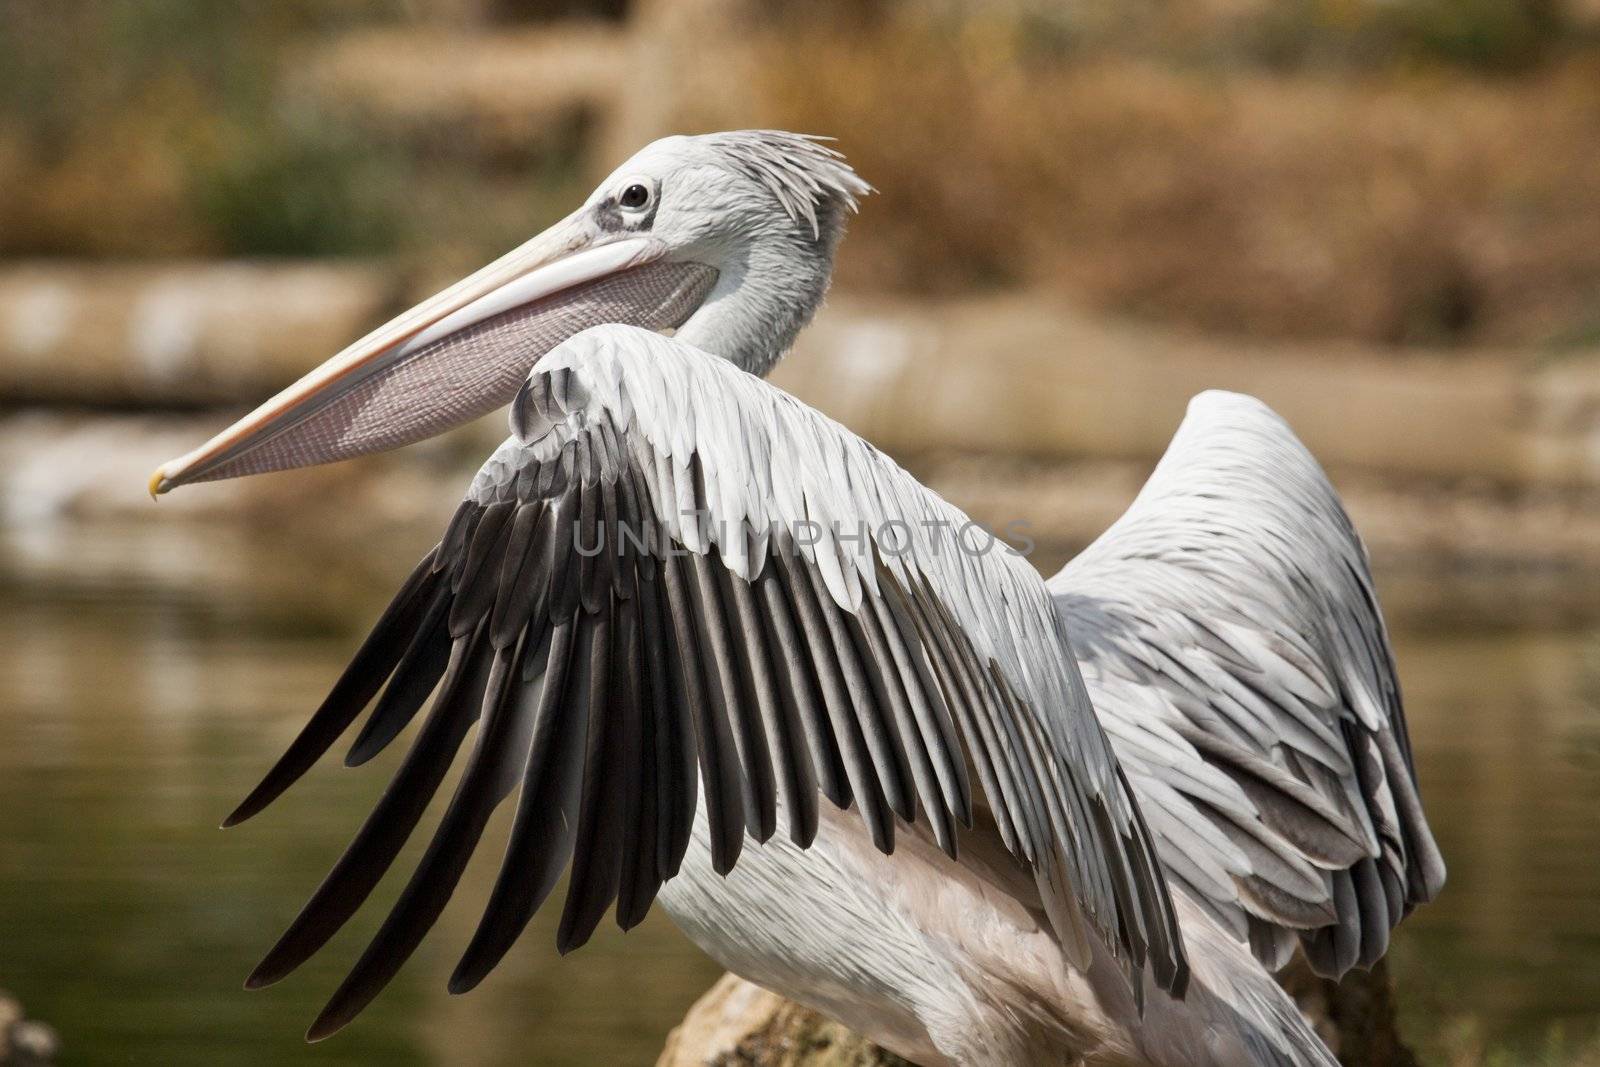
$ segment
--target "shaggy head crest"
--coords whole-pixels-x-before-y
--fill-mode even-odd
[[[718,152],[736,169],[769,190],[794,223],[808,225],[814,238],[820,236],[818,212],[836,206],[854,213],[858,208],[858,198],[874,191],[845,161],[842,154],[828,145],[831,138],[772,130],[746,130],[706,135],[702,141]]]

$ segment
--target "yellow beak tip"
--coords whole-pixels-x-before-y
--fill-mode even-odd
[[[167,482],[167,478],[164,467],[154,470],[148,482],[147,487],[152,500],[156,500],[160,494],[167,492],[171,487]]]

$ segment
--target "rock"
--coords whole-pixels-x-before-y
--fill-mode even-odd
[[[47,1067],[55,1061],[60,1049],[60,1040],[54,1029],[39,1021],[25,1019],[21,1004],[12,996],[0,990],[0,1067]]]
[[[879,1048],[836,1023],[730,973],[724,976],[693,1006],[683,1022],[670,1035],[656,1067],[911,1067],[906,1061]]]
[[[877,1047],[833,1021],[728,973],[691,1008],[683,1023],[672,1032],[656,1067],[911,1067],[906,1061]],[[1279,978],[1345,1067],[1417,1067],[1416,1057],[1400,1038],[1396,1024],[1393,987],[1383,961],[1370,972],[1352,971],[1341,983],[1318,978],[1299,956]]]
[[[59,1038],[54,1029],[38,1021],[28,1020],[14,1024],[9,1035],[10,1046],[7,1063],[19,1067],[32,1067],[52,1062],[58,1053],[60,1046]]]

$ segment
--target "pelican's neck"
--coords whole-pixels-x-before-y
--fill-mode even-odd
[[[828,287],[834,241],[825,236],[821,243],[789,236],[759,240],[719,258],[717,282],[696,312],[678,329],[676,336],[687,343],[733,362],[748,372],[764,377],[788,350],[800,330],[810,322]]]

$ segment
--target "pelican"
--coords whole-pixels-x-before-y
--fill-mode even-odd
[[[421,560],[297,739],[224,825],[254,816],[310,768],[370,708],[345,761],[363,764],[428,708],[392,781],[338,863],[247,982],[273,984],[311,956],[353,915],[398,855],[470,734],[464,768],[430,844],[385,921],[307,1035],[321,1040],[349,1023],[391,979],[440,915],[498,804],[516,798],[500,871],[448,986],[460,994],[484,979],[567,873],[556,947],[579,948],[610,910],[626,930],[658,899],[691,939],[732,971],[821,1011],[918,1064],[1332,1065],[1336,1062],[1271,976],[1298,950],[1325,976],[1374,963],[1401,917],[1439,891],[1445,870],[1421,809],[1395,670],[1363,548],[1325,475],[1281,418],[1243,395],[1201,394],[1133,507],[1091,547],[1048,580],[860,438],[762,380],[822,302],[845,223],[869,188],[824,140],[770,130],[665,138],[642,149],[551,229],[363,338],[152,479],[151,491],[390,450],[509,404],[511,435],[479,470],[438,545]]]

